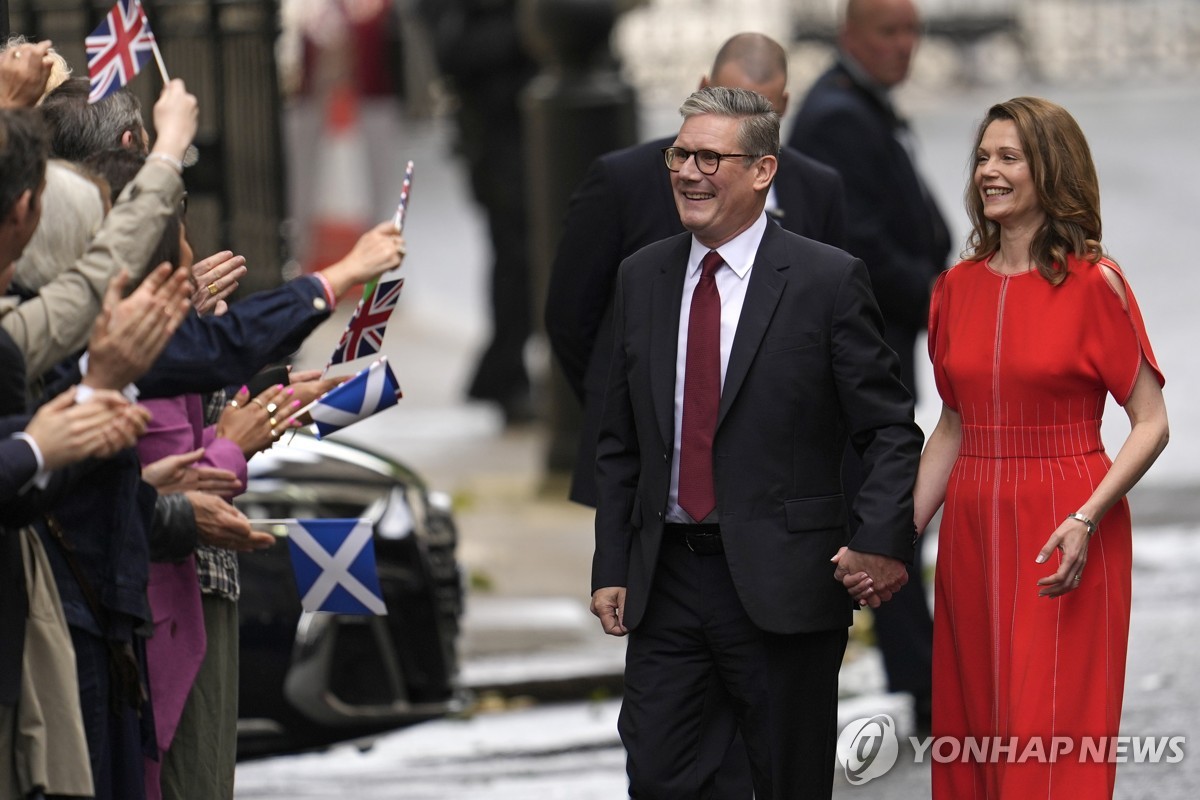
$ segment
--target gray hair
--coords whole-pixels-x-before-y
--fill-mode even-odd
[[[778,155],[780,148],[780,116],[774,109],[770,101],[760,94],[746,89],[711,86],[696,91],[686,99],[678,111],[685,119],[701,115],[711,115],[738,118],[740,122],[737,137],[737,145],[744,152],[752,156]]]
[[[143,151],[142,138],[144,127],[140,100],[127,89],[122,89],[94,104],[86,102],[91,87],[87,78],[71,78],[48,96],[41,105],[41,111],[50,133],[51,151],[54,157],[78,162],[99,151],[121,146],[121,138],[126,131],[132,132],[136,139],[138,153]]]

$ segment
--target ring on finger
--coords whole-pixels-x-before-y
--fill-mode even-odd
[[[207,285],[207,287],[209,294],[215,296],[219,291],[218,285],[215,281]]]
[[[233,400],[231,400],[229,405],[234,409],[241,407],[236,399]]]
[[[271,428],[273,429],[277,426],[277,421],[275,417],[271,416],[268,421]]]
[[[1078,583],[1081,581],[1082,577],[1082,573],[1081,573],[1074,575],[1073,581],[1074,583]]]
[[[265,407],[267,412],[272,415],[275,413],[279,406],[274,402],[269,402]]]
[[[255,403],[257,405],[265,411],[266,407],[264,403],[259,399],[257,398],[252,398],[251,402]]]

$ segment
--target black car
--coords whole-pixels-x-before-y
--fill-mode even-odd
[[[248,490],[236,502],[250,519],[369,517],[373,522],[378,575],[388,611],[387,616],[345,616],[302,612],[285,539],[266,551],[241,555],[239,757],[291,751],[392,729],[458,711],[465,703],[458,681],[456,643],[463,606],[463,581],[455,553],[457,533],[447,497],[429,490],[415,473],[393,460],[358,447],[298,434],[287,444],[258,455],[249,464]]]

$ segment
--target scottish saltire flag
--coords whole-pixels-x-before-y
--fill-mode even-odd
[[[370,294],[359,303],[329,361],[329,366],[377,353],[382,346],[387,323],[400,295],[405,279],[401,278],[393,281],[378,284]]]
[[[317,438],[320,439],[396,404],[401,394],[398,383],[385,358],[381,358],[351,378],[330,391],[314,402],[309,413],[317,426]]]
[[[91,89],[88,102],[95,103],[116,91],[129,82],[152,57],[155,44],[153,34],[138,0],[119,0],[102,22],[85,40]]]
[[[289,550],[302,607],[305,611],[368,615],[387,615],[387,609],[383,599],[378,578],[373,543],[373,525],[369,519],[287,519]]]

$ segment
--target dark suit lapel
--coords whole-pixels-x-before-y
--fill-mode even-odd
[[[691,241],[691,235],[677,236],[678,244],[663,261],[651,287],[652,294],[650,307],[653,318],[650,325],[651,393],[654,409],[664,444],[671,447],[674,440],[674,403],[679,324],[684,278]]]
[[[719,428],[739,391],[771,320],[787,282],[785,272],[789,266],[781,239],[784,235],[782,229],[769,223],[758,250],[732,347],[724,381],[717,422]]]

